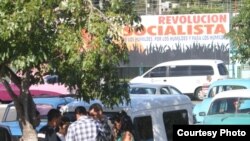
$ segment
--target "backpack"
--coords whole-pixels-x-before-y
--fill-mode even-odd
[[[108,124],[108,120],[102,120],[104,121],[101,121],[100,120],[99,125],[97,129],[97,136],[96,141],[111,141],[112,139],[112,131],[110,125]]]

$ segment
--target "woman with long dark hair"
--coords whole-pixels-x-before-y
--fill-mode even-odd
[[[134,133],[133,124],[131,118],[125,111],[120,111],[122,112],[118,114],[113,118],[114,128],[114,141],[132,141],[136,140],[134,138]]]

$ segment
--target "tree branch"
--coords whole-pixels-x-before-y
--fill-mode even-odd
[[[24,116],[24,111],[23,106],[21,102],[22,101],[21,97],[18,97],[13,91],[10,85],[7,80],[3,79],[2,82],[3,80],[3,84],[7,90],[9,94],[12,98],[14,102],[14,104],[16,108],[17,114],[20,120],[25,124],[26,124]],[[21,94],[21,89],[20,92]],[[22,129],[22,126],[21,127]]]
[[[21,87],[21,80],[16,74],[16,73],[11,70],[8,66],[4,65],[1,66],[1,71],[8,76],[13,83],[20,89]]]
[[[103,19],[103,20],[111,25],[111,26],[116,27],[118,27],[112,23],[114,23],[114,22],[108,19],[106,15],[104,13],[94,6],[93,5],[91,1],[92,0],[88,0],[90,11],[90,16],[88,17],[91,17],[91,14],[95,12],[93,11],[96,11],[98,13],[99,17]],[[124,37],[123,36],[120,32],[122,31],[114,30],[118,28],[110,28],[110,30],[112,30],[116,32],[120,37]]]
[[[11,97],[14,101],[18,101],[18,96],[15,94],[7,80],[3,79],[2,80],[3,84]]]

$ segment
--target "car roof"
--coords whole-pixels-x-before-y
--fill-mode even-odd
[[[192,104],[192,103],[189,97],[185,95],[152,95],[142,96],[139,94],[132,94],[134,95],[130,95],[131,102],[127,105],[128,104],[119,104],[116,108],[116,106],[112,108],[115,109],[123,109],[130,110],[131,112],[142,111],[140,110],[151,109],[155,109],[160,107],[164,107],[177,105]],[[78,106],[83,106],[88,109],[91,104],[95,103],[99,103],[102,105],[101,101],[98,100],[90,101],[90,103],[85,102],[83,101],[79,101],[79,100],[70,103],[62,107],[62,112],[72,112]],[[111,108],[105,108],[105,107],[103,108],[107,110]]]
[[[61,104],[61,106],[71,102],[75,100],[74,98],[70,97],[43,97],[41,98],[33,98],[33,99],[36,105],[37,104],[45,104],[50,105],[54,108],[60,108],[57,106],[60,106]],[[11,132],[11,134],[17,136],[21,136],[22,134],[21,130],[20,129],[20,125],[19,127],[18,121],[9,121],[7,122],[2,122],[1,121],[0,126],[7,127],[8,127],[8,128]],[[14,106],[14,102],[12,102],[8,104],[9,108],[11,106]],[[43,124],[44,123],[43,121],[39,124]],[[41,127],[40,125],[39,127]]]
[[[68,87],[62,84],[54,83],[56,84],[49,84],[45,83],[47,84],[39,84],[31,85],[29,89],[31,92],[32,94],[32,91],[43,91],[44,93],[48,92],[51,93],[66,94],[71,94],[71,93]],[[19,92],[19,89],[15,84],[11,83],[10,85],[13,91],[18,92]],[[2,91],[6,91],[6,90],[5,86],[1,83],[0,84],[0,90]]]
[[[188,59],[190,60],[186,59],[188,60],[175,60],[161,63],[156,66],[160,66],[173,65],[203,65],[212,64],[216,64],[223,63],[223,61],[222,60],[212,59]]]
[[[74,100],[74,98],[70,97],[50,97],[46,98],[34,98],[34,102],[37,104],[42,103],[40,104],[45,103],[49,104],[53,105],[53,104],[57,105],[61,103],[68,103]]]
[[[34,103],[37,104],[47,104],[51,105],[55,108],[57,108],[58,105],[72,102],[73,100],[74,102],[74,98],[70,97],[42,97],[38,98],[33,98]],[[12,102],[8,105],[14,105],[14,102]]]
[[[130,83],[129,86],[132,87],[154,87],[155,88],[165,86],[171,86],[173,85],[165,84],[157,84],[153,83],[155,84],[151,83]]]
[[[133,94],[135,95],[130,95],[131,101],[131,108],[133,112],[147,109],[155,109],[160,107],[164,107],[178,105],[188,104],[192,104],[192,103],[189,97],[185,95],[151,95],[143,96],[143,97],[139,94]],[[120,105],[126,107],[128,107],[125,105]]]
[[[210,86],[211,87],[217,86],[220,85],[239,85],[244,86],[250,88],[250,79],[221,79],[223,80],[218,80],[213,82]]]
[[[228,98],[235,98],[239,97],[246,98],[250,98],[250,89],[236,89],[238,90],[233,90],[225,91],[221,92],[214,96],[212,101],[217,100],[215,99]]]
[[[68,87],[62,84],[54,83],[56,84],[40,84],[32,85],[29,89],[32,96],[32,97],[41,96],[60,96],[69,95],[74,93],[74,91],[69,89]],[[0,100],[4,102],[11,102],[12,100],[12,99],[8,93],[8,92],[5,87],[1,82],[0,84]],[[13,83],[10,84],[10,85],[13,91],[16,95],[19,95],[20,93],[20,91],[18,87]]]

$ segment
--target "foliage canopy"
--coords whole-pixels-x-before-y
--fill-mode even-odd
[[[122,28],[125,26],[130,26],[135,22],[139,22],[140,19],[134,10],[134,0],[99,0],[93,5],[92,0],[18,0],[16,1],[0,0],[0,76],[1,80],[5,85],[13,99],[17,108],[17,112],[23,127],[26,126],[25,121],[33,123],[32,118],[35,112],[34,104],[28,90],[31,85],[39,83],[43,83],[43,76],[47,74],[58,74],[60,82],[76,90],[80,97],[87,101],[98,97],[106,106],[111,106],[123,101],[129,101],[129,97],[127,90],[126,83],[119,80],[117,68],[119,64],[128,62],[128,51],[122,36]],[[10,88],[8,81],[9,80],[20,88],[20,96],[16,95]]]
[[[232,44],[231,48],[231,52],[233,55],[232,57],[233,61],[238,61],[241,63],[248,63],[249,65],[250,61],[249,59],[250,57],[250,1],[248,0],[244,0],[241,8],[238,13],[234,16],[232,18],[231,29],[229,33],[226,36],[230,38]]]
[[[1,25],[0,30],[0,54],[1,58],[0,62],[1,66],[7,66],[23,73],[28,70],[36,69],[36,76],[33,76],[35,81],[30,81],[30,84],[38,83],[42,83],[42,76],[47,73],[54,73],[58,74],[61,82],[78,89],[82,97],[87,100],[98,97],[104,100],[108,104],[115,104],[124,96],[127,98],[123,87],[119,81],[117,67],[122,60],[125,64],[128,60],[126,45],[121,36],[122,27],[126,25],[130,25],[135,21],[140,21],[133,9],[133,1],[129,0],[125,2],[117,0],[98,2],[96,6],[89,0],[82,1],[82,0],[59,1],[47,0],[36,0],[34,1],[0,1],[0,21]],[[2,71],[2,75],[9,77]],[[87,38],[83,37],[87,34]]]

